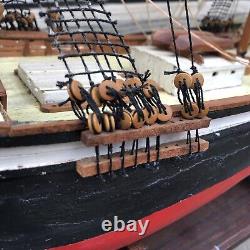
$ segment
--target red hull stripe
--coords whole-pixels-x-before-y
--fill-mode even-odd
[[[208,203],[222,194],[250,175],[250,166],[239,172],[233,176],[197,194],[183,200],[177,203],[143,218],[142,221],[149,220],[149,225],[147,231],[143,237],[146,237],[160,230],[190,213]],[[131,232],[127,231],[119,232],[114,232],[112,231],[86,240],[64,246],[53,248],[50,249],[63,250],[91,250],[95,249],[102,250],[108,250],[117,249],[126,246],[135,242],[143,238],[139,236],[137,232]]]

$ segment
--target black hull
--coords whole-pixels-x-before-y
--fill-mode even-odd
[[[118,175],[112,182],[106,175],[107,182],[103,183],[96,176],[84,179],[80,178],[75,171],[74,163],[52,168],[60,171],[54,171],[45,175],[40,175],[43,171],[53,169],[50,167],[40,169],[5,172],[1,173],[0,191],[1,195],[0,206],[0,216],[1,220],[0,231],[0,246],[4,249],[42,249],[55,246],[60,246],[76,242],[102,234],[101,223],[104,219],[112,219],[115,215],[126,221],[130,219],[139,219],[165,208],[197,193],[235,174],[250,165],[250,123],[221,131],[215,134],[208,135],[202,138],[209,140],[211,146],[207,152],[181,157],[162,160],[158,171],[147,169],[143,166],[128,171],[129,177],[127,178]],[[32,176],[29,171],[34,171]]]

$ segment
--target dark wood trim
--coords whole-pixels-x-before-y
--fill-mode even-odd
[[[242,95],[244,96],[239,96],[226,98],[215,100],[211,100],[205,103],[209,106],[209,111],[216,111],[230,109],[242,106],[245,106],[250,105],[250,95]]]
[[[39,40],[49,40],[48,33],[39,31],[38,32],[36,31],[10,31],[0,30],[0,39],[9,40],[32,40],[30,41]]]
[[[3,136],[7,136],[9,134],[10,128],[11,127],[10,123],[6,122],[0,122],[0,135]]]
[[[58,121],[42,122],[36,123],[22,124],[12,125],[8,135],[11,137],[18,136],[22,136],[40,134],[49,134],[63,132],[75,131],[82,130],[82,125],[80,120],[70,120],[68,121]]]
[[[12,123],[11,128],[9,135],[11,137],[17,136],[34,135],[44,133],[44,134],[57,133],[64,131],[77,131],[82,130],[81,121],[77,120],[64,121],[60,120],[60,121],[36,122],[26,123],[24,124]],[[208,105],[211,111],[218,111],[225,110],[237,107],[250,106],[250,95],[245,95],[243,96],[231,97],[218,100],[214,100],[206,102]],[[173,113],[174,116],[178,116],[180,109],[181,105],[172,105]],[[0,134],[1,136],[1,131]]]

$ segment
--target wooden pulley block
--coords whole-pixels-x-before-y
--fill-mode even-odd
[[[126,130],[131,128],[132,124],[132,119],[131,115],[128,111],[124,110],[123,112],[123,116],[119,122],[118,127],[123,130]]]
[[[158,85],[156,81],[152,79],[146,79],[148,80],[144,83],[146,84],[150,84],[155,86],[156,87]]]
[[[16,21],[21,23],[23,26],[27,27],[28,26],[28,22],[26,18],[24,17],[18,17],[16,20]]]
[[[145,84],[143,87],[143,92],[146,97],[147,98],[151,98],[152,96],[152,91],[151,84],[147,83],[149,84]]]
[[[125,85],[125,81],[122,79],[116,79],[115,83],[113,88],[119,93],[121,94],[122,89],[124,89]],[[123,99],[124,102],[128,104],[130,101],[128,97],[129,96],[124,96]]]
[[[15,16],[16,17],[23,17],[23,13],[22,15],[21,10],[20,12],[16,10],[12,12]]]
[[[129,87],[140,87],[142,84],[141,80],[137,77],[130,77],[129,79],[128,77],[125,81],[125,85]]]
[[[91,113],[90,115],[89,113],[88,120],[88,127],[90,131],[94,134],[100,134],[102,131],[102,123],[100,123],[96,114],[95,113]]]
[[[116,126],[115,125],[115,120],[113,115],[109,113],[104,113],[103,116],[103,127],[106,132],[112,132],[114,131]]]
[[[30,24],[32,24],[33,23],[35,19],[35,15],[32,13],[30,13],[26,18],[27,22]]]
[[[143,109],[144,116],[145,122],[148,125],[152,125],[157,121],[158,115],[158,109],[154,107],[153,108],[153,113],[152,111],[150,116],[150,114],[146,108]]]
[[[194,84],[198,81],[202,87],[204,83],[204,78],[202,74],[200,73],[196,73],[192,75],[192,87],[194,87]]]
[[[172,119],[173,113],[172,108],[169,106],[165,106],[166,109],[165,112],[159,112],[158,110],[158,114],[157,118],[159,123],[165,123]]]
[[[16,18],[14,13],[9,13],[5,15],[5,20],[8,22],[14,22]]]
[[[196,103],[192,103],[192,107],[193,111],[192,109],[191,114],[190,116],[189,112],[186,112],[184,107],[182,107],[181,112],[181,114],[184,119],[191,120],[197,117],[199,110],[199,109]]]
[[[98,107],[102,106],[102,102],[101,99],[102,101],[99,91],[99,85],[93,85],[95,86],[91,87],[90,92],[90,94],[92,98]]]
[[[195,117],[199,118],[202,118],[207,116],[209,111],[209,107],[205,105],[204,104],[204,109],[199,110],[197,116]]]
[[[127,104],[131,103],[130,102],[130,100],[128,96],[124,96],[123,99],[123,101]]]
[[[86,102],[85,100],[81,105],[82,108],[85,109],[87,108],[88,104],[87,100]]]
[[[124,85],[125,81],[121,79],[116,79],[115,83],[113,87],[117,92],[120,92],[124,87]]]
[[[61,15],[60,14],[59,12],[51,12],[50,14],[49,12],[49,17],[50,17],[52,21],[56,21],[60,20]]]
[[[154,80],[152,79],[148,79],[145,83],[144,85],[149,85],[147,84],[151,85],[155,86],[153,87],[159,88],[159,84]]]
[[[133,110],[131,114],[132,118],[132,123],[133,127],[137,129],[143,127],[145,122],[145,121],[144,119],[140,119],[139,121],[139,117],[138,114],[134,109],[134,112]]]
[[[99,89],[99,93],[102,99],[106,101],[111,101],[115,98],[107,93],[109,93],[109,88],[114,88],[115,84],[115,82],[111,80],[105,80],[101,82],[98,88]]]
[[[78,81],[74,80],[73,79],[71,83],[67,85],[67,89],[70,99],[73,100],[81,102],[84,102],[86,98],[82,97],[80,89],[80,83]]]
[[[182,84],[183,85],[185,82],[187,87],[187,88],[191,88],[192,86],[192,78],[190,74],[186,72],[180,72],[182,73],[178,73],[175,77],[174,80],[174,84],[176,88],[180,88]]]

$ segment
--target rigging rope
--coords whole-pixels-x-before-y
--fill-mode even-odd
[[[147,35],[141,24],[138,22],[132,13],[129,9],[126,2],[124,1],[126,0],[121,0],[121,1],[128,13],[131,19],[137,27],[145,37],[146,39],[147,37]]]
[[[151,125],[157,121],[159,113],[159,117],[160,122],[166,122],[171,118],[172,112],[166,111],[166,107],[161,102],[158,92],[149,79],[150,75],[149,70],[143,74],[139,74],[136,67],[135,62],[130,53],[129,48],[125,43],[122,35],[119,34],[116,25],[117,23],[111,19],[111,13],[106,11],[101,0],[93,2],[89,0],[76,0],[76,6],[70,6],[67,0],[63,0],[63,6],[60,6],[59,0],[55,0],[55,6],[47,10],[47,23],[51,30],[50,37],[54,38],[54,44],[57,48],[60,54],[58,58],[63,61],[68,71],[66,75],[69,81],[57,83],[60,88],[66,86],[69,96],[67,100],[71,102],[73,111],[78,118],[82,120],[84,127],[87,126],[92,133],[97,134],[101,133],[102,131],[111,132],[117,129],[141,128],[144,124]],[[125,166],[125,141],[123,141],[121,147],[121,172],[126,177]],[[76,76],[88,76],[83,80],[89,82],[90,88],[89,90],[81,86],[79,81],[74,80]],[[112,175],[112,144],[108,144],[109,168],[110,175]],[[96,163],[97,175],[101,175],[99,160],[99,146],[96,146]],[[75,69],[70,64],[70,58],[76,58],[80,59],[80,66]],[[150,138],[146,138],[146,145],[148,152],[148,161],[150,161]],[[121,69],[113,69],[109,58],[113,58]],[[88,63],[87,58],[92,58],[98,68],[91,68]],[[135,165],[137,163],[138,139],[134,141],[134,147],[136,147],[135,160]],[[89,30],[81,29],[80,22],[86,22],[88,26]],[[100,56],[104,57],[107,67],[106,69],[101,65]],[[128,71],[124,65],[124,59],[129,63],[132,70]],[[113,32],[105,32],[105,25],[110,25]],[[121,48],[126,51],[125,55],[120,53],[116,48]],[[72,45],[72,50],[66,50],[65,46]],[[94,76],[101,75],[102,80],[97,80]],[[80,45],[87,45],[82,51]],[[87,118],[83,106],[86,106]],[[122,73],[123,80],[117,73]],[[114,42],[110,39],[114,37]]]

